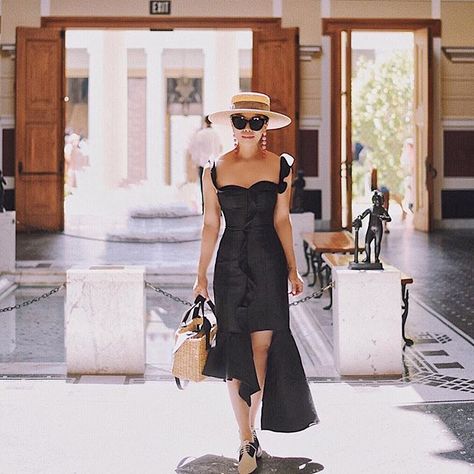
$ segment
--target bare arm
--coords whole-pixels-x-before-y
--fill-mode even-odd
[[[288,186],[287,187],[284,193],[278,195],[277,201],[274,213],[274,225],[284,251],[287,263],[288,271],[289,272],[288,277],[292,286],[292,294],[295,295],[300,294],[303,290],[303,282],[298,273],[294,251],[293,243],[292,228],[289,213],[289,209],[291,193],[291,174],[284,179]]]
[[[211,179],[209,167],[205,167],[203,175],[204,218],[203,223],[201,241],[201,248],[196,280],[193,289],[195,298],[199,293],[209,300],[208,289],[207,271],[211,260],[219,234],[221,218],[220,217],[221,209],[219,204],[214,186]]]

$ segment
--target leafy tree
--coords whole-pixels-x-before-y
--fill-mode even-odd
[[[383,185],[387,186],[391,192],[404,193],[402,184],[405,173],[400,163],[400,158],[404,140],[412,136],[413,54],[408,50],[396,50],[391,55],[381,59],[369,60],[365,56],[360,56],[355,69],[355,76],[352,82],[352,127],[353,133],[352,140],[354,144],[358,142],[365,146],[364,168],[367,173],[373,167],[377,168],[379,187]],[[363,179],[363,174],[360,169],[353,177],[355,181]],[[356,188],[361,188],[361,181],[353,183]]]

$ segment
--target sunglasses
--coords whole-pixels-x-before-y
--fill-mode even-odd
[[[254,116],[249,119],[239,115],[232,115],[231,119],[233,126],[238,130],[243,130],[248,123],[252,131],[258,131],[262,129],[265,123],[267,123],[269,119],[265,116]]]

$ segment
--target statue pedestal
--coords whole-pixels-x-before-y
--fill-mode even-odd
[[[306,268],[306,261],[304,253],[302,233],[305,232],[314,232],[314,212],[305,212],[303,213],[291,213],[290,216],[293,232],[293,239],[294,249],[298,270],[302,273]]]
[[[401,294],[400,272],[387,264],[384,271],[373,270],[369,271],[351,270],[344,267],[335,267],[332,273],[335,284],[333,292],[334,301],[333,312],[334,352],[337,371],[342,375],[382,375],[387,374],[400,375],[402,371]]]
[[[145,268],[140,266],[98,266],[82,269],[71,269],[67,271],[67,293],[65,305],[65,339],[67,372],[71,374],[143,374],[145,369],[145,293],[144,280]]]
[[[15,272],[16,248],[15,249],[16,242],[16,215],[15,211],[7,211],[0,214],[0,272]]]

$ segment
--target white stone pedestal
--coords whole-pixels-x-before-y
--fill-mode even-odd
[[[75,268],[67,271],[67,292],[65,306],[65,340],[67,372],[73,374],[143,374],[145,369],[145,295],[144,280],[145,268],[140,266],[96,266],[87,268]]]
[[[334,300],[333,315],[334,351],[336,367],[340,375],[369,375],[402,374],[401,294],[400,272],[391,266],[385,265],[383,270],[362,271],[358,270],[350,270],[345,267],[337,267],[333,269],[332,273],[335,284],[333,294]]]
[[[16,223],[16,215],[15,211],[7,211],[0,214],[0,272],[15,272],[16,249],[15,247],[16,243],[15,225]]]
[[[0,356],[7,356],[13,353],[16,347],[16,309],[1,314],[0,319]],[[3,297],[1,294],[3,280],[0,277],[0,308],[12,306],[16,305],[16,299],[14,293],[12,292]]]
[[[302,232],[314,232],[314,212],[305,212],[303,213],[294,213],[290,214],[291,224],[292,222],[294,250],[298,269],[302,273],[305,271],[307,266],[304,254]]]

